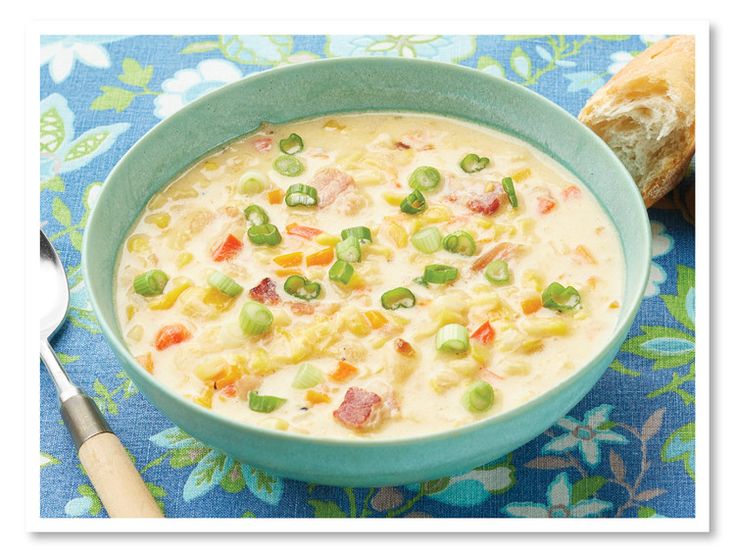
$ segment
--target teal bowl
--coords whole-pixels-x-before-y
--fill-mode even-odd
[[[386,486],[428,480],[468,470],[512,451],[543,432],[581,400],[604,373],[621,346],[639,308],[648,277],[651,242],[649,220],[639,192],[624,166],[599,138],[560,107],[519,85],[460,66],[425,61],[384,58],[346,58],[305,63],[255,74],[198,99],[152,129],[127,152],[108,177],[86,228],[82,257],[86,287],[103,332],[127,373],[146,397],[177,425],[198,439],[238,459],[281,476],[315,483],[343,486]],[[264,429],[226,419],[183,398],[163,386],[137,364],[126,347],[115,316],[113,286],[118,249],[151,196],[196,161],[234,139],[255,130],[263,121],[281,123],[335,113],[377,111],[430,113],[465,120],[496,129],[522,139],[557,160],[588,186],[611,216],[620,236],[625,260],[625,289],[617,328],[605,346],[578,372],[537,398],[513,410],[461,428],[412,438],[356,440],[311,437]]]

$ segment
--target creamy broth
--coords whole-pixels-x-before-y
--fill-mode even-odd
[[[518,407],[570,377],[604,346],[616,326],[624,281],[622,254],[616,230],[591,193],[573,175],[529,145],[501,133],[460,121],[425,115],[374,113],[333,116],[263,128],[197,163],[152,198],[121,249],[115,287],[118,318],[129,349],[162,385],[226,417],[260,426],[302,434],[360,439],[420,435],[459,427]],[[424,173],[424,211],[404,213],[412,175],[420,167],[435,167],[441,179],[436,187]],[[262,208],[281,238],[276,245],[253,243],[269,239],[243,215],[250,204]],[[296,274],[320,285],[319,296],[309,299],[297,298],[284,289],[287,278]],[[414,305],[396,308],[382,295],[401,286],[413,293]],[[269,310],[273,322],[265,328],[242,321],[241,310]],[[303,140],[303,150],[285,158],[279,143],[294,133]],[[316,196],[316,206],[287,205],[283,194],[297,182],[314,188],[288,196],[291,204]],[[372,240],[342,239],[341,230],[366,226]],[[422,281],[427,264],[451,267],[430,272],[429,281],[458,276],[447,283]],[[156,269],[169,277],[165,285],[153,275],[134,284],[136,277]],[[294,177],[281,174],[296,158],[304,171]],[[517,207],[502,184],[506,176],[512,180]],[[308,297],[316,286],[291,288],[291,292]],[[342,263],[329,276],[339,256],[348,260],[353,275]],[[298,139],[283,144],[285,151],[298,150]],[[405,209],[421,211],[420,200]]]

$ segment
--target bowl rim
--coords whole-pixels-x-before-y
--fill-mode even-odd
[[[612,346],[624,338],[638,313],[650,273],[650,262],[634,284],[634,293],[625,312],[620,313],[614,331],[597,353],[571,375],[532,399],[510,410],[457,427],[425,434],[377,438],[339,437],[300,434],[261,427],[221,415],[186,399],[164,385],[140,366],[123,342],[119,340],[107,320],[100,316],[101,308],[89,269],[89,232],[102,216],[99,201],[90,214],[84,233],[81,255],[82,271],[90,302],[103,334],[116,355],[124,360],[122,369],[132,371],[136,377],[145,381],[184,411],[192,411],[206,420],[206,424],[229,427],[266,438],[316,445],[365,448],[419,444],[456,438],[523,416],[540,404],[545,402],[573,387],[598,365]],[[114,165],[104,182],[99,199],[105,194],[109,181],[113,180],[133,150],[143,147],[157,136],[173,120],[223,95],[247,81],[266,79],[283,72],[308,71],[312,65],[344,65],[367,62],[392,65],[414,65],[440,68],[444,71],[462,73],[495,82],[495,86],[508,87],[520,96],[525,96],[543,105],[545,109],[555,112],[580,129],[618,168],[623,176],[621,186],[628,187],[634,194],[635,211],[649,221],[647,210],[637,186],[621,161],[602,139],[563,108],[544,96],[517,83],[463,65],[430,60],[369,56],[326,58],[268,69],[247,75],[195,100],[156,124],[141,136]],[[643,241],[643,251],[649,261],[652,253],[652,237],[649,223],[640,237]],[[557,159],[522,137],[515,137],[541,152],[574,174],[565,161]],[[203,153],[200,159],[231,141],[250,134],[245,134],[224,142]],[[461,119],[431,112],[405,111],[409,113],[438,115],[452,119]],[[509,132],[475,121],[479,125],[512,136]],[[596,198],[609,217],[613,219],[606,206]],[[365,111],[345,111],[339,113],[370,113]],[[147,400],[156,407],[156,403],[146,396]],[[165,418],[170,420],[168,415],[162,412]]]

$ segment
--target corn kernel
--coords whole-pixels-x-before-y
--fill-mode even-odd
[[[130,304],[126,306],[126,312],[127,320],[130,321],[137,312],[137,308],[134,305]]]
[[[205,391],[198,396],[194,398],[194,402],[206,408],[211,408],[212,404],[212,400],[214,391],[213,387],[208,386]]]
[[[526,167],[512,174],[511,177],[514,182],[521,182],[526,179],[530,177],[532,172],[530,168]]]
[[[149,237],[146,235],[138,234],[134,234],[128,239],[127,244],[127,248],[130,253],[146,253],[150,252],[150,248]]]
[[[406,194],[402,194],[393,192],[384,192],[382,195],[383,199],[390,205],[395,206],[399,206],[403,200]]]
[[[340,131],[345,129],[345,126],[334,119],[330,119],[323,124],[323,129],[329,131]]]
[[[169,225],[171,217],[168,213],[154,213],[147,216],[144,220],[147,223],[155,224],[158,228],[163,229]]]
[[[183,252],[177,256],[176,262],[177,268],[181,269],[193,260],[193,255],[188,252]]]
[[[393,243],[397,248],[404,248],[408,243],[408,235],[403,227],[393,222],[389,222],[387,228],[387,233],[389,237]]]
[[[373,329],[378,329],[385,325],[388,321],[384,315],[378,311],[372,310],[364,312],[366,316],[370,324]]]

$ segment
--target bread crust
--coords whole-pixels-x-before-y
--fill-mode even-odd
[[[657,42],[632,60],[591,97],[579,114],[579,119],[609,144],[634,177],[641,192],[646,206],[650,206],[674,188],[684,176],[695,150],[695,37],[679,35]],[[634,133],[640,148],[637,153],[615,146],[621,141],[621,132]],[[648,117],[625,110],[645,109],[653,104],[667,110],[669,117]],[[646,156],[643,168],[640,161],[641,156]],[[625,118],[625,124],[620,123]]]

